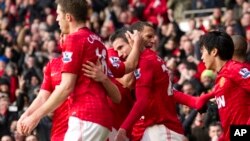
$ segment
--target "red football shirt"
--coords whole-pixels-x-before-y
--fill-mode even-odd
[[[108,101],[106,97],[106,93],[104,88],[101,83],[94,81],[94,80],[83,75],[82,66],[86,61],[97,62],[99,59],[103,67],[103,71],[107,74],[107,51],[104,45],[101,40],[101,38],[86,28],[81,28],[76,32],[68,35],[63,46],[63,64],[62,73],[69,73],[76,74],[77,78],[75,87],[71,96],[72,100],[70,115],[77,117],[83,120],[90,121],[101,125],[110,129],[112,124],[111,117],[112,119],[112,114],[110,109],[108,105]]]
[[[113,48],[109,48],[108,51],[108,64],[109,72],[109,76],[117,78],[122,77],[125,73],[125,65],[120,59],[118,56],[118,54]]]
[[[178,133],[183,134],[182,126],[177,116],[176,107],[176,103],[174,99],[171,95],[173,94],[169,91],[171,86],[167,68],[165,62],[161,58],[157,56],[155,52],[149,49],[145,49],[147,50],[143,51],[140,57],[138,67],[134,74],[136,78],[136,101],[130,113],[124,122],[121,127],[125,129],[131,129],[135,122],[139,120],[140,117],[143,121],[143,125],[145,128],[155,124],[163,124],[170,129]],[[141,135],[143,134],[144,130],[136,130],[142,132]]]
[[[230,139],[230,125],[246,125],[246,124],[250,125],[248,122],[250,118],[250,96],[249,92],[250,88],[250,70],[248,66],[234,61],[228,61],[223,67],[218,74],[216,80],[216,84],[214,88],[214,92],[219,111],[220,118],[221,122],[224,132],[224,140],[229,141]]]
[[[69,98],[65,101],[64,101],[62,105],[57,108],[54,112],[52,123],[51,136],[51,140],[54,141],[63,140],[68,127],[68,120],[69,102],[70,102]],[[43,82],[41,86],[41,88],[50,92],[54,92],[53,91],[57,85],[59,85],[61,81],[61,74],[62,62],[61,57],[51,60],[46,66],[44,72],[44,77]]]
[[[111,108],[114,115],[114,120],[113,127],[118,130],[120,127],[122,123],[125,119],[129,113],[133,105],[134,101],[133,96],[132,98],[131,90],[127,88],[124,88],[121,83],[114,79],[112,79],[112,81],[118,88],[121,94],[121,96],[122,98],[120,103],[113,103],[111,99],[109,97],[109,104]]]

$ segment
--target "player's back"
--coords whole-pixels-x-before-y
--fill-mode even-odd
[[[182,127],[180,122],[177,117],[176,107],[176,103],[172,96],[167,95],[172,93],[170,92],[171,86],[168,73],[168,70],[165,63],[161,58],[157,56],[155,52],[149,49],[146,49],[141,55],[139,63],[140,72],[142,76],[140,77],[146,77],[144,76],[146,75],[143,76],[144,71],[151,71],[151,76],[146,76],[147,77],[151,77],[151,79],[147,85],[150,89],[151,93],[149,102],[146,109],[147,109],[144,114],[144,118],[146,127],[151,125],[154,124],[164,124],[170,129],[179,133],[183,133]],[[136,87],[138,86],[145,85],[145,84],[141,84],[138,80],[136,83]],[[143,70],[143,67],[147,67],[145,68]],[[144,78],[142,79],[146,79],[148,78]]]
[[[111,116],[111,112],[109,108],[107,103],[106,94],[103,86],[98,82],[94,81],[94,80],[83,75],[82,65],[88,61],[94,62],[95,64],[98,60],[101,62],[104,72],[107,73],[107,66],[106,62],[107,56],[107,51],[104,45],[101,40],[101,38],[86,28],[83,28],[72,34],[68,35],[64,45],[63,60],[64,64],[62,72],[72,73],[77,75],[76,85],[73,91],[72,98],[71,110],[70,114],[79,118],[83,120],[90,121],[102,125],[106,127],[111,127],[111,122],[110,120]]]

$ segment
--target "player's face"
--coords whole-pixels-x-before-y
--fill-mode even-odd
[[[114,49],[114,50],[118,52],[118,55],[121,59],[126,60],[127,56],[128,56],[131,50],[131,49],[130,45],[121,38],[117,38],[112,44],[112,45]]]
[[[66,15],[62,10],[60,5],[57,5],[57,11],[56,9],[57,15],[56,21],[58,21],[59,26],[62,33],[64,34],[68,34],[69,32],[69,27],[68,23],[66,19]]]
[[[214,61],[215,59],[213,53],[212,52],[214,51],[209,52],[211,53],[209,54],[207,49],[203,46],[201,49],[201,53],[202,53],[201,59],[202,59],[207,69],[215,70]]]
[[[141,35],[143,39],[145,42],[145,47],[150,48],[154,48],[156,47],[157,39],[155,32],[155,31],[152,27],[146,26],[145,25],[142,31],[141,30]]]

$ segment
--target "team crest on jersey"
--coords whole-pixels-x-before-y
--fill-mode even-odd
[[[136,79],[139,79],[141,75],[140,71],[140,67],[138,70],[137,68],[134,72],[134,75]]]
[[[242,77],[242,78],[246,79],[250,77],[250,71],[246,68],[242,68],[239,72],[239,73]]]
[[[120,62],[121,62],[119,58],[120,57],[110,57],[109,59],[113,67],[118,68],[120,66]]]
[[[65,51],[67,52],[63,52],[63,62],[66,63],[73,61],[72,60],[72,58],[73,52],[71,52]]]
[[[224,86],[225,82],[225,78],[223,77],[221,77],[219,81],[219,86],[222,87]]]

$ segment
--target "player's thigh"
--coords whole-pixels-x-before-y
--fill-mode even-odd
[[[81,130],[83,125],[82,120],[79,119],[79,118],[71,116],[70,118],[69,116],[68,124],[68,128],[64,137],[64,141],[77,141],[81,140],[81,136],[82,136]]]
[[[87,121],[83,121],[83,127],[81,131],[82,135],[82,141],[106,141],[110,132],[107,128],[99,124]]]
[[[176,141],[186,141],[185,135],[184,137],[183,135],[173,131],[167,128],[166,126],[162,125],[154,125],[152,126],[151,126],[147,128],[146,129],[144,133],[141,141],[169,141],[167,140]]]

